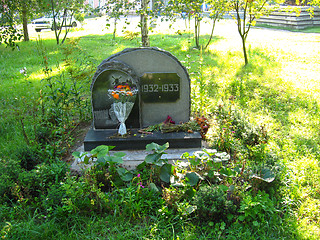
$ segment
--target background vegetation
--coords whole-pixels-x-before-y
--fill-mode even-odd
[[[210,127],[206,136],[212,150],[206,153],[212,157],[199,153],[194,156],[185,155],[190,168],[174,167],[158,158],[164,154],[168,146],[151,145],[147,148],[151,153],[136,171],[130,172],[121,168],[121,155],[100,159],[94,167],[80,175],[69,171],[67,160],[82,128],[90,123],[90,81],[96,67],[103,59],[127,47],[138,47],[139,41],[130,32],[113,40],[113,34],[87,35],[81,31],[71,32],[69,41],[64,46],[57,46],[52,32],[46,32],[29,42],[19,42],[20,51],[14,51],[0,46],[1,91],[0,152],[0,233],[2,238],[13,239],[100,239],[209,239],[318,239],[320,234],[318,209],[320,205],[319,126],[319,64],[316,45],[320,40],[319,35],[305,35],[287,32],[274,32],[256,28],[254,33],[248,37],[250,63],[243,67],[240,39],[235,42],[233,34],[215,36],[211,45],[204,51],[193,48],[193,42],[188,31],[164,34],[156,33],[151,36],[151,44],[171,52],[188,68],[192,82],[192,117],[201,117],[200,112],[208,119]],[[216,27],[218,31],[226,27],[230,21],[222,21]],[[93,154],[109,153],[107,148],[97,149]],[[258,38],[259,34],[265,34],[263,39]],[[168,175],[174,180],[168,182]]]

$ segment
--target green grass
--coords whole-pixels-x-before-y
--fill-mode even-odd
[[[303,29],[296,29],[287,27],[273,26],[266,24],[257,24],[254,26],[258,27],[274,29],[281,30],[285,30],[295,32],[312,33],[320,33],[320,27],[311,27]]]
[[[320,205],[320,148],[320,126],[319,101],[320,84],[318,68],[320,64],[316,50],[311,47],[304,53],[303,46],[313,43],[319,45],[320,38],[316,36],[300,41],[298,47],[292,42],[273,40],[262,46],[251,40],[249,50],[250,64],[244,68],[240,46],[240,42],[232,42],[222,36],[217,36],[209,49],[201,54],[188,43],[188,34],[178,35],[169,35],[156,34],[151,36],[151,44],[173,53],[184,65],[188,66],[193,86],[193,111],[198,110],[198,97],[205,99],[206,113],[214,124],[213,113],[219,105],[231,105],[241,110],[252,123],[265,127],[270,137],[266,149],[277,157],[279,165],[286,169],[283,186],[278,190],[284,196],[279,208],[284,212],[282,224],[261,235],[256,235],[237,225],[228,229],[236,239],[252,239],[260,236],[261,239],[318,239],[320,235],[320,215],[318,214]],[[19,218],[13,217],[2,217],[11,223],[12,239],[52,239],[52,235],[57,239],[139,239],[167,239],[205,239],[210,235],[217,238],[216,232],[208,228],[195,225],[191,221],[177,220],[176,224],[159,220],[130,224],[124,219],[114,219],[109,216],[94,216],[90,218],[77,216],[72,216],[70,222],[59,222],[59,219],[41,220],[36,215]],[[32,101],[38,101],[40,89],[44,89],[43,58],[36,41],[19,43],[20,51],[13,51],[0,46],[1,91],[0,96],[0,157],[5,158],[12,155],[17,147],[26,145],[17,113],[29,115]],[[93,57],[98,64],[104,59],[117,52],[129,47],[137,47],[137,41],[124,40],[120,37],[113,43],[111,34],[105,35],[87,35],[82,37],[80,43],[82,50]],[[63,62],[63,55],[60,47],[55,45],[55,39],[42,39],[50,68],[55,72]],[[206,93],[196,91],[200,59],[203,58],[201,69],[203,76],[201,80],[205,87]],[[26,118],[26,131],[31,133],[32,119]],[[22,67],[27,67],[27,79],[18,72]],[[217,136],[213,128],[209,133],[209,138],[212,142]],[[5,227],[5,222],[1,222],[0,229]]]

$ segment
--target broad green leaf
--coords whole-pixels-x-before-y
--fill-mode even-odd
[[[124,157],[126,154],[127,153],[121,152],[115,152],[113,155],[117,157]]]
[[[200,158],[200,159],[206,154],[202,151],[195,151],[197,152],[193,152],[195,153],[193,154],[196,158]]]
[[[149,144],[146,146],[146,151],[152,151],[158,149],[159,145],[153,142]]]
[[[169,143],[168,142],[164,144],[160,146],[159,145],[158,151],[161,152],[162,152],[168,149],[169,147]]]
[[[196,172],[189,172],[191,173],[187,173],[185,177],[187,181],[187,182],[190,186],[194,186],[197,185],[200,179],[199,173],[198,175]]]
[[[215,172],[217,171],[213,170],[209,170],[207,175],[210,179],[211,178],[215,177]]]
[[[182,159],[186,159],[190,157],[190,154],[187,152],[186,152],[182,154],[181,157]]]
[[[154,151],[159,153],[164,151],[169,147],[169,143],[168,142],[163,145],[159,145],[159,144],[153,142],[153,143],[147,145],[146,147],[146,151]]]
[[[160,169],[160,179],[165,182],[168,183],[170,182],[170,177],[173,171],[174,167],[173,165],[169,164],[164,164]]]
[[[81,156],[80,152],[76,151],[77,152],[73,152],[72,155],[72,156],[76,158],[80,158]]]
[[[255,227],[259,227],[260,224],[256,221],[254,221],[252,222]]]
[[[106,156],[105,157],[106,161],[110,162],[111,163],[115,163],[122,164],[123,162],[123,161],[122,157],[112,156],[108,156],[110,155]]]
[[[219,172],[221,174],[227,177],[234,177],[236,176],[236,172],[231,169],[226,167],[222,167]]]
[[[85,164],[89,164],[89,162],[90,158],[86,155],[84,158],[84,162]]]
[[[190,187],[190,188],[187,189],[185,193],[189,198],[190,201],[194,196],[196,194],[196,190]]]
[[[215,149],[203,149],[203,152],[207,153],[210,157],[211,156],[217,153],[217,150]]]
[[[159,192],[159,190],[157,186],[153,183],[150,183],[149,186],[150,190],[154,192]]]
[[[220,162],[215,162],[211,160],[212,161],[207,161],[207,165],[214,170],[217,170],[221,168],[222,167],[222,163]]]
[[[117,171],[120,177],[123,181],[131,181],[133,178],[133,174],[131,172],[124,168],[117,168]]]
[[[200,164],[201,163],[201,159],[196,157],[197,158],[190,158],[189,160],[190,164],[193,164],[191,165],[196,166]]]
[[[253,177],[252,178],[260,179],[260,180],[270,183],[275,180],[275,175],[270,169],[266,168],[262,169],[259,176],[255,174],[251,176]]]
[[[229,188],[227,187],[229,186],[223,185],[218,185],[218,189],[219,187],[222,191],[227,192]]]
[[[151,164],[155,164],[155,162],[156,162],[161,158],[161,154],[155,153],[151,154],[150,154],[146,156],[145,161],[147,163]]]
[[[146,163],[144,160],[143,162],[139,164],[136,168],[138,170],[142,170],[146,167]]]
[[[101,145],[92,150],[91,151],[92,154],[97,154],[98,159],[99,158],[107,155],[111,149],[115,148],[115,146],[111,146]]]

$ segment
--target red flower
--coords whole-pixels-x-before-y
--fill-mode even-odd
[[[164,124],[170,124],[168,123],[172,124],[175,124],[175,121],[173,121],[172,117],[168,115],[165,121],[164,120]]]

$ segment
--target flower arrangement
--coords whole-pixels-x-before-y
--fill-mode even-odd
[[[114,100],[118,100],[115,102],[127,102],[133,99],[130,97],[132,97],[137,94],[138,90],[134,87],[130,87],[128,83],[114,86],[114,89],[109,89],[108,92],[114,99]]]
[[[113,98],[113,102],[112,106],[114,111],[117,118],[120,123],[120,128],[119,126],[118,134],[123,135],[127,134],[126,125],[125,127],[125,122],[129,115],[134,105],[135,99],[138,92],[138,91],[135,87],[131,87],[129,84],[125,83],[123,84],[115,85],[113,89],[109,89],[108,92],[112,97]]]

